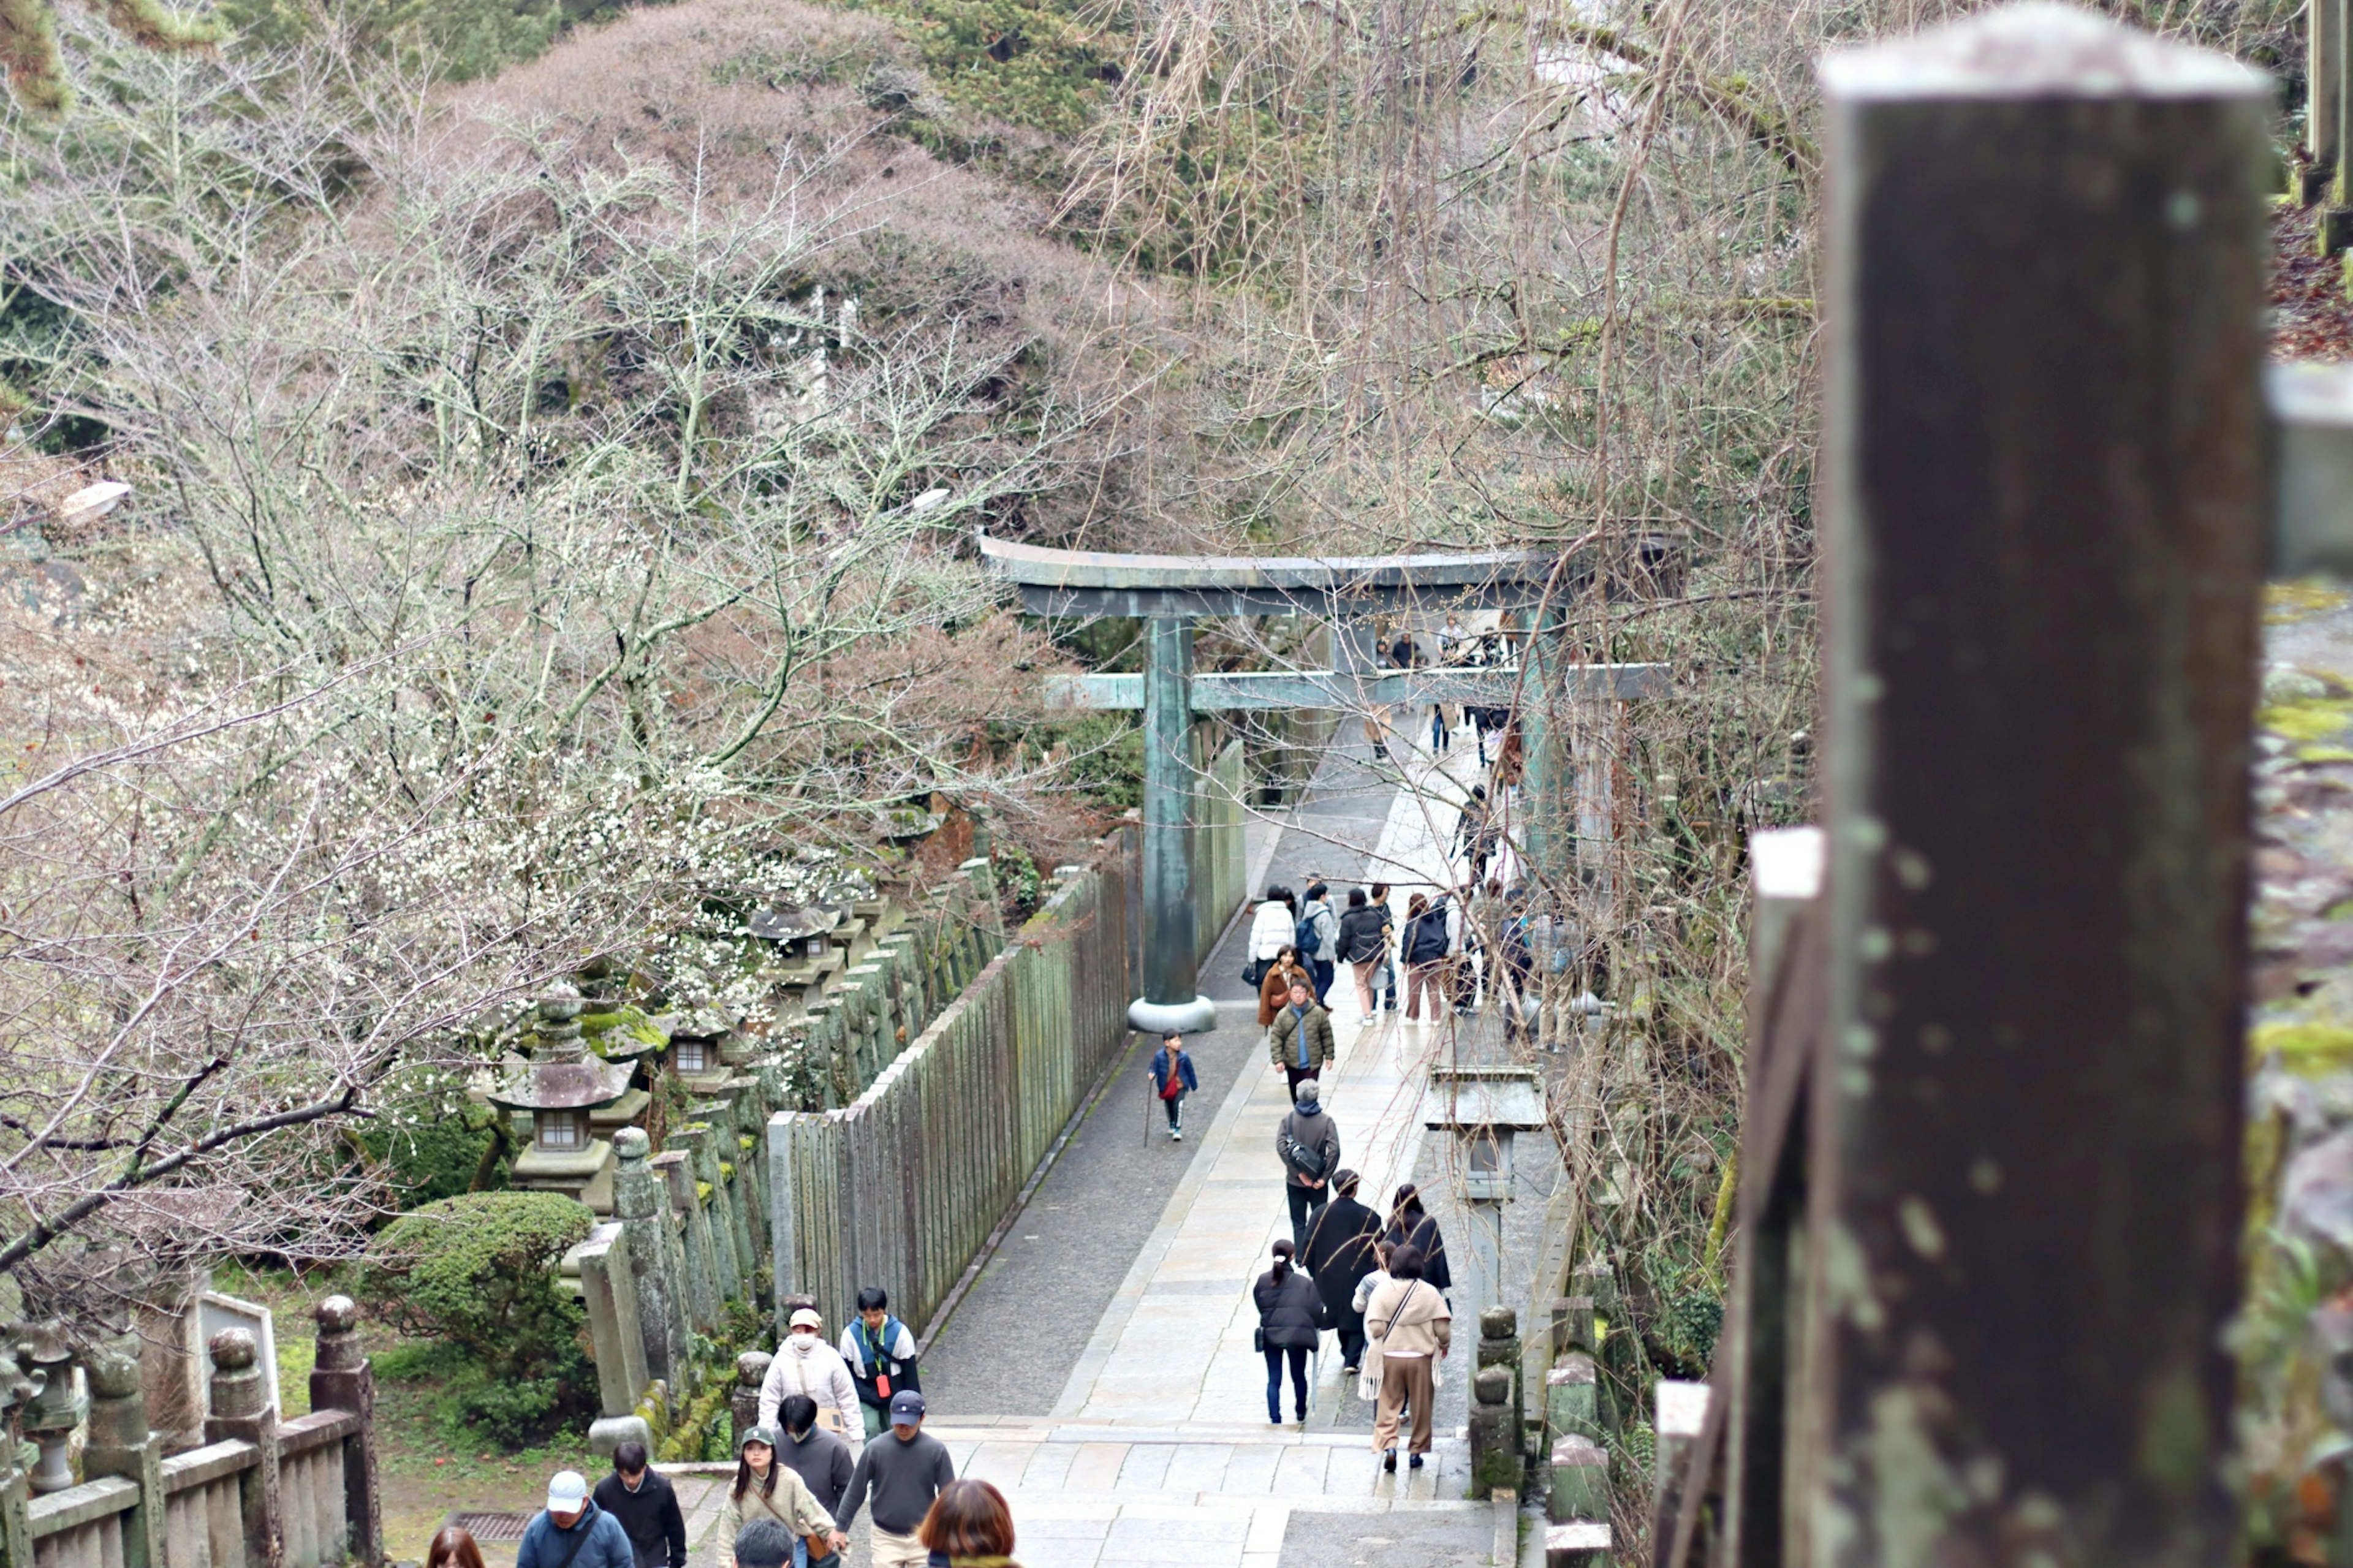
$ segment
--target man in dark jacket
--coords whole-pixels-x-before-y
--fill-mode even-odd
[[[1357,1284],[1378,1266],[1375,1249],[1383,1229],[1380,1215],[1356,1199],[1360,1178],[1354,1171],[1341,1170],[1333,1178],[1334,1199],[1315,1215],[1298,1257],[1312,1275],[1324,1308],[1325,1323],[1336,1331],[1343,1364],[1352,1373],[1358,1370],[1366,1342],[1362,1316],[1352,1305]]]
[[[1297,1099],[1277,1130],[1276,1151],[1285,1169],[1294,1250],[1303,1247],[1311,1216],[1327,1202],[1329,1181],[1339,1166],[1340,1146],[1335,1121],[1320,1105],[1320,1084],[1310,1077],[1299,1082]]]
[[[796,1472],[828,1514],[840,1518],[840,1504],[852,1479],[855,1462],[846,1441],[817,1426],[817,1403],[807,1395],[788,1395],[778,1407],[786,1439],[775,1448],[776,1460]]]
[[[529,1521],[517,1553],[517,1568],[635,1568],[634,1552],[628,1535],[618,1520],[592,1501],[586,1479],[576,1471],[559,1471],[549,1482],[545,1509]]]
[[[1336,1051],[1329,1014],[1316,1001],[1304,981],[1293,984],[1288,1002],[1276,1016],[1267,1033],[1271,1061],[1284,1070],[1295,1102],[1303,1080],[1315,1078],[1335,1058]]]
[[[598,1481],[593,1496],[597,1506],[619,1521],[633,1549],[635,1568],[685,1568],[687,1558],[686,1525],[673,1488],[667,1479],[650,1470],[649,1452],[643,1444],[630,1439],[618,1444],[613,1455],[613,1473]]]
[[[836,1528],[846,1531],[871,1490],[874,1523],[871,1559],[873,1568],[924,1568],[931,1554],[915,1533],[940,1490],[956,1477],[954,1462],[944,1444],[920,1432],[925,1410],[923,1394],[911,1390],[893,1394],[890,1409],[890,1432],[866,1446],[856,1465]]]
[[[1376,972],[1386,954],[1386,910],[1371,907],[1362,888],[1350,889],[1347,911],[1341,917],[1338,938],[1338,957],[1351,965],[1362,1017],[1370,1020],[1377,1006],[1372,983]]]

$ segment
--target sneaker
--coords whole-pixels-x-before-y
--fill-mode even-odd
[[[1424,1455],[1418,1453],[1410,1455],[1409,1462],[1410,1468],[1419,1469],[1424,1467]]]
[[[1395,1449],[1386,1450],[1382,1466],[1383,1471],[1393,1473],[1397,1468],[1397,1455]],[[1419,1456],[1415,1456],[1416,1461],[1419,1462]]]
[[[1173,1142],[1181,1142],[1183,1136],[1181,1128],[1171,1129],[1170,1137]]]

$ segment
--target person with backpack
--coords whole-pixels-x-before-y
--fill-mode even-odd
[[[1292,1267],[1295,1250],[1293,1242],[1280,1237],[1272,1244],[1273,1266],[1254,1282],[1252,1296],[1260,1319],[1255,1339],[1267,1366],[1267,1397],[1270,1425],[1281,1426],[1282,1369],[1288,1359],[1296,1416],[1303,1430],[1308,1405],[1307,1359],[1319,1344],[1319,1299],[1314,1283]]]
[[[1408,1440],[1410,1468],[1420,1468],[1431,1446],[1432,1408],[1438,1382],[1437,1363],[1451,1349],[1451,1308],[1442,1294],[1422,1279],[1422,1258],[1415,1247],[1394,1247],[1388,1265],[1389,1281],[1373,1291],[1366,1310],[1366,1330],[1381,1345],[1382,1381],[1373,1436],[1374,1451],[1383,1454],[1383,1469],[1394,1472],[1401,1418],[1409,1413],[1410,1429]]]
[[[1286,1174],[1286,1193],[1292,1221],[1294,1256],[1303,1242],[1312,1218],[1326,1204],[1329,1181],[1339,1168],[1340,1142],[1335,1121],[1320,1104],[1320,1086],[1311,1077],[1298,1083],[1294,1105],[1279,1125],[1275,1145]]]
[[[888,1313],[886,1292],[878,1286],[861,1288],[857,1300],[858,1317],[842,1334],[838,1351],[849,1369],[860,1400],[864,1436],[870,1440],[880,1435],[886,1423],[890,1397],[899,1387],[920,1389],[916,1342],[909,1328]]]
[[[1284,1070],[1294,1101],[1305,1081],[1315,1078],[1335,1061],[1336,1051],[1329,1014],[1316,1002],[1303,975],[1292,980],[1288,1001],[1267,1028],[1271,1061]]]
[[[1190,1056],[1183,1049],[1181,1035],[1172,1031],[1165,1036],[1161,1047],[1151,1061],[1151,1072],[1156,1096],[1166,1113],[1168,1134],[1172,1142],[1182,1141],[1181,1107],[1186,1094],[1198,1089],[1198,1078]]]
[[[1303,909],[1294,929],[1294,942],[1300,956],[1314,975],[1314,995],[1318,1005],[1328,1007],[1328,994],[1336,972],[1338,918],[1331,906],[1327,886],[1318,879],[1307,889]]]
[[[1377,1005],[1373,984],[1376,973],[1386,955],[1385,931],[1388,924],[1386,911],[1369,905],[1365,889],[1350,889],[1347,911],[1340,917],[1338,938],[1338,958],[1350,965],[1356,986],[1361,1017],[1368,1021],[1374,1016]]]
[[[1276,884],[1268,888],[1266,897],[1254,910],[1248,942],[1249,958],[1245,972],[1246,983],[1259,984],[1285,945],[1293,945],[1296,916],[1293,894],[1284,887]]]
[[[1281,948],[1274,963],[1266,973],[1261,984],[1258,1023],[1262,1029],[1271,1026],[1286,1004],[1293,984],[1304,984],[1313,994],[1314,975],[1299,960],[1296,948],[1287,941]]]
[[[1444,983],[1454,944],[1451,923],[1451,910],[1443,893],[1434,900],[1416,893],[1409,902],[1403,940],[1403,956],[1408,980],[1407,1023],[1417,1022],[1425,997],[1429,1003],[1430,1022],[1441,1018],[1448,1005]]]

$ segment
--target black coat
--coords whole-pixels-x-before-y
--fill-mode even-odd
[[[649,1467],[636,1492],[629,1491],[617,1473],[609,1473],[596,1485],[594,1495],[597,1506],[618,1520],[630,1541],[638,1568],[683,1568],[687,1561],[687,1533],[682,1513],[670,1481]]]
[[[1295,1268],[1278,1285],[1272,1270],[1261,1275],[1252,1289],[1267,1349],[1315,1349],[1319,1337],[1319,1300],[1314,1284]]]
[[[1362,1332],[1362,1316],[1352,1308],[1356,1285],[1378,1266],[1374,1247],[1382,1229],[1378,1213],[1353,1198],[1342,1196],[1324,1205],[1310,1226],[1301,1260],[1313,1275],[1328,1325],[1350,1332]]]
[[[1393,1248],[1409,1243],[1421,1250],[1423,1257],[1421,1279],[1441,1291],[1451,1289],[1451,1280],[1443,1242],[1435,1218],[1425,1214],[1407,1229],[1402,1216],[1391,1222],[1386,1237]]]
[[[1337,955],[1346,962],[1367,962],[1383,956],[1387,952],[1383,931],[1387,924],[1386,910],[1368,905],[1350,910],[1340,918]]]

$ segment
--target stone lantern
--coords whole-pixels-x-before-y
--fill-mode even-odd
[[[17,1348],[18,1357],[37,1390],[23,1407],[19,1426],[25,1439],[37,1447],[38,1458],[29,1480],[33,1493],[46,1494],[63,1490],[75,1485],[69,1457],[69,1439],[84,1415],[87,1405],[76,1388],[72,1352],[60,1324],[51,1321],[26,1325]]]
[[[505,1079],[485,1096],[494,1106],[530,1112],[533,1133],[530,1147],[514,1162],[510,1179],[517,1188],[565,1193],[602,1215],[613,1211],[614,1154],[609,1142],[595,1135],[590,1113],[620,1101],[631,1089],[632,1063],[606,1061],[588,1052],[578,1021],[584,1004],[575,987],[559,982],[537,1005],[536,1042],[529,1061],[512,1066]]]
[[[1546,1100],[1539,1075],[1532,1067],[1497,1066],[1431,1068],[1424,1126],[1455,1134],[1460,1149],[1477,1302],[1494,1305],[1503,1300],[1501,1259],[1503,1205],[1511,1196],[1514,1143],[1517,1133],[1542,1131],[1547,1127]]]

